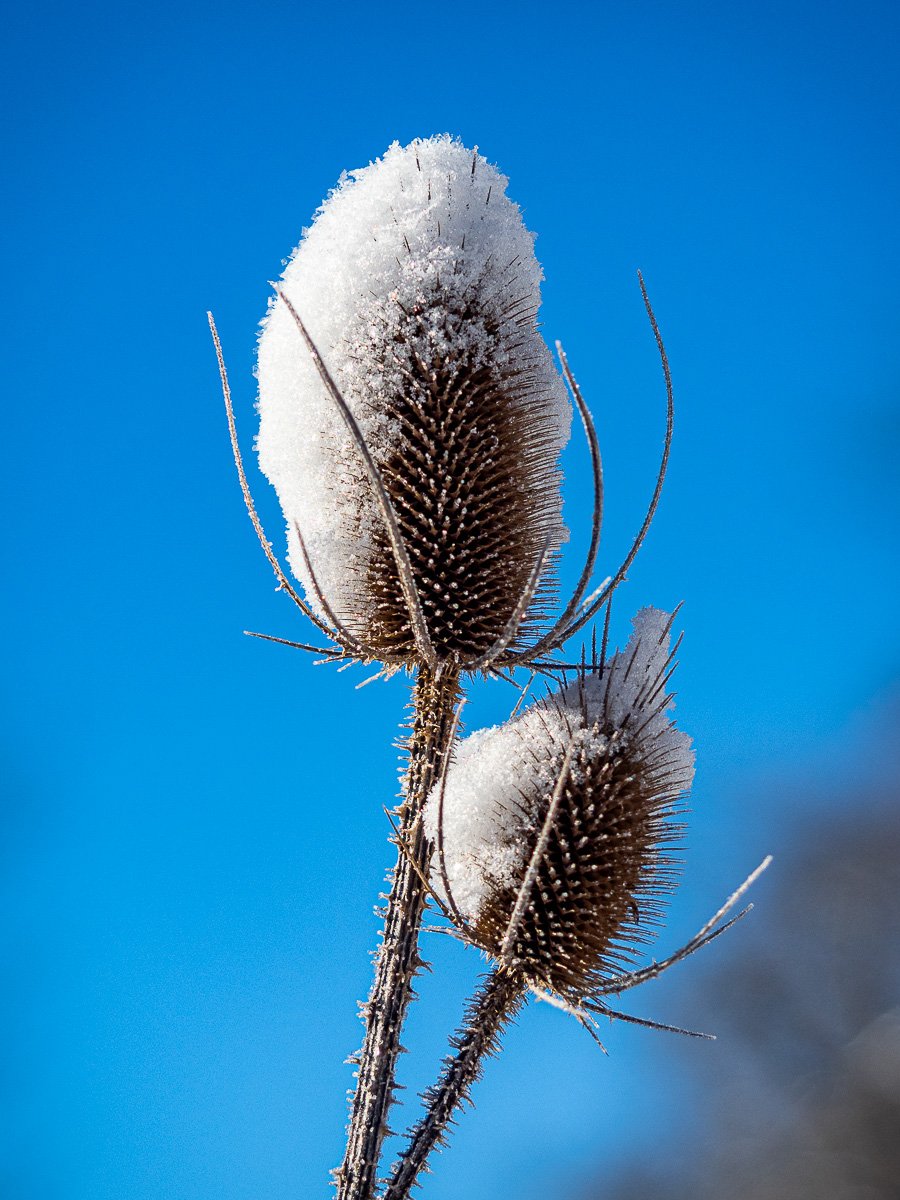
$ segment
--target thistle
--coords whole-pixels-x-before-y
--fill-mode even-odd
[[[564,539],[557,457],[569,434],[570,410],[564,384],[536,327],[541,273],[518,209],[505,195],[506,180],[478,154],[445,137],[391,148],[381,161],[344,179],[320,210],[289,263],[263,326],[259,352],[260,465],[278,492],[288,525],[289,560],[318,614],[362,657],[390,664],[453,662],[469,667],[485,665],[515,616],[514,638],[526,635],[541,607],[519,612],[522,594],[539,601],[552,594],[549,571],[528,588],[539,567],[550,564]],[[300,352],[298,325],[315,353]]]
[[[647,608],[635,617],[633,638],[621,653],[538,702],[503,726],[473,734],[459,744],[453,764],[428,801],[424,815],[426,833],[439,847],[432,870],[433,884],[470,940],[529,985],[550,991],[578,1005],[628,964],[660,918],[660,900],[672,886],[674,864],[669,854],[680,830],[673,819],[694,775],[689,737],[675,728],[669,716],[673,701],[666,689],[675,658],[669,649],[670,615]]]
[[[658,506],[671,448],[674,408],[668,360],[640,271],[638,281],[662,363],[667,395],[666,435],[656,485],[639,532],[617,572],[588,594],[599,547],[603,499],[602,465],[594,423],[558,341],[561,370],[584,425],[594,478],[594,512],[588,552],[577,585],[550,630],[536,631],[555,590],[553,569],[564,539],[557,458],[568,437],[571,407],[536,324],[542,274],[517,207],[505,197],[506,179],[476,153],[443,136],[391,148],[381,161],[342,177],[291,258],[263,324],[259,356],[260,464],[278,492],[286,520],[289,562],[307,597],[298,595],[271,548],[256,511],[241,457],[224,357],[212,314],[208,315],[219,364],[232,444],[242,490],[257,535],[285,593],[335,646],[324,648],[259,634],[331,659],[382,662],[385,675],[405,666],[446,674],[478,671],[494,675],[518,667],[559,670],[551,656],[603,609],[638,554]]]
[[[326,647],[254,633],[317,654],[327,663],[379,663],[379,676],[406,668],[414,674],[402,801],[391,816],[398,853],[368,1002],[344,1159],[335,1176],[338,1200],[372,1200],[394,1090],[401,1032],[420,960],[417,937],[430,895],[466,939],[493,959],[496,968],[472,1002],[455,1050],[384,1196],[405,1197],[510,1016],[531,992],[574,1013],[589,1028],[607,990],[622,990],[717,936],[726,907],[691,943],[662,964],[621,974],[658,915],[659,901],[671,881],[672,818],[693,771],[689,744],[667,717],[668,620],[652,609],[640,614],[633,643],[608,663],[595,659],[571,681],[559,654],[567,641],[603,610],[624,578],[650,527],[660,496],[672,439],[673,399],[668,360],[642,278],[637,276],[663,367],[667,401],[666,432],[658,476],[644,521],[621,566],[591,592],[602,523],[603,475],[594,423],[558,342],[559,374],[537,327],[541,272],[518,208],[506,196],[506,179],[476,151],[444,136],[391,147],[380,161],[341,178],[288,263],[263,322],[258,359],[260,464],[282,503],[293,584],[263,530],[244,471],[221,342],[209,314],[240,485],[255,531],[282,589],[325,637]],[[586,558],[575,589],[548,629],[544,624],[556,593],[555,568],[564,541],[558,461],[572,418],[566,383],[584,426],[593,472],[594,514]],[[557,692],[505,726],[464,741],[450,768],[465,680],[471,674],[505,677],[521,667],[564,682]]]

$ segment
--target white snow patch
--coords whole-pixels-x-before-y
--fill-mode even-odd
[[[689,789],[695,769],[690,737],[674,727],[670,716],[675,701],[661,688],[670,651],[669,615],[656,608],[644,608],[633,618],[633,633],[625,648],[608,661],[602,675],[588,675],[583,685],[577,682],[536,703],[505,724],[475,732],[459,742],[447,775],[443,806],[443,838],[446,872],[454,902],[465,919],[476,920],[489,884],[504,887],[524,877],[527,834],[553,788],[570,738],[593,759],[604,754],[610,742],[598,727],[616,731],[620,745],[630,742],[632,754],[666,757],[674,794]],[[428,837],[437,842],[439,823],[439,789],[435,788],[424,807],[424,826]],[[440,895],[444,892],[437,853],[432,866],[433,884]]]

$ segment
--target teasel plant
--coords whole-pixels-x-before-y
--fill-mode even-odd
[[[262,528],[243,465],[221,341],[209,313],[239,482],[254,529],[281,588],[326,641],[324,645],[253,633],[316,655],[320,663],[376,665],[368,682],[404,671],[413,677],[401,801],[390,816],[397,851],[359,1053],[344,1160],[334,1173],[338,1200],[407,1196],[511,1016],[531,993],[565,1008],[590,1030],[607,994],[657,974],[668,962],[628,973],[633,947],[643,942],[672,875],[667,849],[692,768],[688,743],[668,718],[668,621],[645,615],[636,645],[605,662],[611,600],[644,541],[659,501],[673,437],[673,394],[667,357],[642,276],[637,277],[663,369],[667,399],[666,431],[660,468],[645,518],[625,559],[613,574],[594,587],[603,508],[603,473],[594,422],[558,342],[559,371],[537,325],[542,275],[530,235],[498,169],[448,135],[392,146],[380,160],[343,178],[319,209],[277,283],[262,328],[258,355],[259,464],[278,494],[285,519],[292,582]],[[489,956],[493,970],[473,999],[439,1082],[426,1094],[426,1111],[387,1182],[377,1175],[395,1091],[401,1032],[422,960],[418,938],[429,902],[449,919],[448,930]],[[566,383],[585,432],[593,473],[594,511],[586,558],[575,589],[554,620],[558,562],[564,541],[559,457],[572,422]],[[552,693],[494,732],[457,742],[466,683],[475,677],[512,679],[517,670],[548,681]],[[497,740],[524,753],[508,759],[504,821],[471,820],[498,799],[483,766]],[[565,644],[605,611],[602,651],[573,665],[565,661]],[[673,962],[722,931],[724,910]],[[475,778],[485,793],[465,814]]]
[[[483,951],[492,969],[470,1001],[439,1080],[425,1094],[426,1112],[413,1129],[385,1187],[384,1200],[406,1197],[481,1071],[484,1057],[497,1052],[503,1028],[531,995],[576,1018],[599,1045],[598,1016],[700,1038],[713,1036],[626,1014],[608,1000],[659,975],[723,933],[748,910],[727,916],[768,863],[767,859],[688,943],[664,960],[636,968],[635,957],[658,929],[665,899],[675,884],[683,805],[695,772],[691,741],[670,719],[674,700],[668,689],[680,640],[670,650],[670,631],[676,615],[646,608],[635,616],[633,637],[622,651],[607,660],[605,638],[599,655],[575,665],[569,680],[499,727],[478,731],[459,743],[454,758],[425,804],[424,826],[435,845],[430,884],[431,897],[462,941]]]

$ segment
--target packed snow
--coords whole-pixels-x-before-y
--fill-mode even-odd
[[[568,436],[571,412],[564,386],[532,317],[539,307],[541,271],[534,254],[534,235],[526,231],[519,208],[505,194],[507,179],[477,153],[445,134],[402,147],[396,142],[378,162],[346,174],[319,209],[285,269],[281,287],[298,312],[358,422],[376,461],[383,461],[401,432],[384,415],[390,393],[404,382],[386,371],[376,349],[390,334],[390,326],[437,289],[461,299],[476,289],[483,300],[496,301],[493,330],[474,319],[458,335],[476,355],[525,364],[550,403],[549,442],[561,450]],[[325,390],[286,306],[273,297],[262,325],[258,363],[260,429],[257,444],[261,468],[278,492],[287,525],[290,566],[316,604],[294,527],[299,525],[321,589],[339,614],[348,578],[364,569],[371,552],[373,530],[382,519],[340,415]],[[432,307],[421,350],[426,362],[439,355],[446,328],[440,308]],[[558,499],[545,524],[565,539]]]
[[[618,742],[639,758],[665,759],[673,793],[688,790],[693,779],[694,757],[689,736],[675,728],[670,715],[674,702],[663,686],[670,654],[670,616],[661,610],[646,607],[633,618],[633,633],[625,648],[607,662],[602,674],[594,673],[535,703],[504,725],[477,731],[458,743],[444,789],[442,833],[446,871],[454,904],[466,919],[476,921],[489,883],[502,888],[524,877],[527,834],[545,810],[570,739],[593,760],[606,753],[610,741],[606,731],[615,731]],[[440,788],[433,789],[423,814],[426,834],[436,842],[439,834]],[[433,869],[436,892],[444,893],[436,854]]]

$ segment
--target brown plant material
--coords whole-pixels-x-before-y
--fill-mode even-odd
[[[392,395],[385,417],[401,431],[390,456],[380,467],[402,531],[432,643],[439,659],[468,663],[485,654],[502,634],[558,524],[553,501],[558,488],[555,439],[549,435],[548,401],[535,382],[528,360],[520,357],[505,365],[478,365],[461,336],[468,324],[479,323],[503,346],[499,329],[478,295],[467,298],[466,306],[455,306],[453,296],[436,291],[416,310],[393,318],[374,330],[368,356],[380,362],[386,375],[404,381]],[[374,556],[358,586],[357,608],[347,624],[385,662],[411,662],[416,652],[408,614],[386,537],[380,532]],[[427,361],[415,350],[438,311],[447,334],[447,348]],[[517,644],[535,629],[553,592],[549,571],[541,581],[538,603],[518,627]]]

